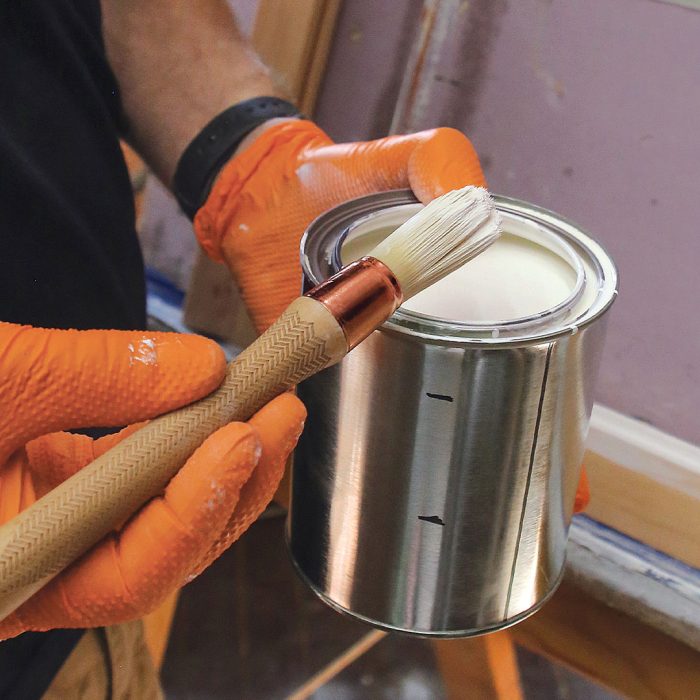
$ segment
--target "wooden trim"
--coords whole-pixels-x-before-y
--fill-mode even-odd
[[[588,449],[623,467],[634,470],[672,488],[691,494],[695,498],[700,499],[700,447],[680,439],[651,425],[596,403],[593,409],[587,442]]]
[[[696,568],[700,568],[700,501],[694,495],[672,488],[658,480],[624,467],[590,451],[584,459],[590,484],[591,500],[586,512],[590,517]]]
[[[298,103],[302,113],[309,115],[313,114],[331,46],[341,6],[341,0],[326,0],[323,4],[314,42],[314,49],[306,71],[306,76]]]
[[[482,698],[490,700],[522,700],[523,694],[517,658],[512,638],[509,629],[481,636],[457,639],[432,639],[431,643],[445,691],[447,700],[461,700],[466,697],[475,700]]]
[[[387,636],[385,632],[378,630],[373,630],[364,636],[305,682],[298,688],[287,696],[286,700],[305,700],[313,695],[316,691],[335,677],[379,642]]]
[[[324,70],[341,4],[340,0],[260,0],[252,37],[253,44],[262,59],[280,78],[289,91],[292,98],[306,114],[312,114]]]
[[[150,654],[156,670],[160,670],[165,654],[174,615],[179,595],[179,591],[175,591],[154,611],[143,618],[145,642]]]
[[[700,447],[690,444],[649,425],[597,404],[593,411],[587,446],[589,450],[584,459],[590,481],[591,501],[586,511],[587,515],[627,535],[694,567],[700,567]]]
[[[554,596],[538,613],[512,628],[512,634],[516,642],[533,651],[564,665],[621,694],[639,700],[657,700],[661,698],[691,698],[700,686],[700,653],[639,621],[594,599],[566,579]]]
[[[472,700],[492,700],[497,697],[486,648],[483,637],[448,640],[444,639],[437,639],[431,640],[431,644],[445,692],[446,700],[463,700],[466,696]],[[505,698],[501,700],[511,700]]]
[[[308,68],[311,62],[314,43],[322,11],[323,0],[296,0],[292,2],[285,0],[260,0],[251,39],[256,51],[265,63],[281,80],[296,103],[302,94]]]
[[[489,665],[496,693],[496,697],[500,700],[523,700],[523,693],[517,657],[510,629],[486,635],[484,641]]]

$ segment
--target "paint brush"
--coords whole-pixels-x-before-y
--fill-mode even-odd
[[[482,188],[468,187],[438,197],[396,230],[366,256],[345,267],[328,280],[292,302],[279,319],[229,365],[222,386],[204,399],[155,419],[58,486],[0,528],[0,619],[4,618],[57,574],[163,489],[199,445],[217,429],[232,421],[245,421],[270,400],[315,373],[340,361],[348,352],[391,316],[401,303],[459,267],[494,243],[500,232],[500,217],[488,193]]]

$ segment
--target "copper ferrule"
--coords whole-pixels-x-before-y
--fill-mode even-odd
[[[371,257],[364,257],[345,267],[326,281],[309,291],[306,295],[324,304],[337,320],[345,335],[348,345],[348,350],[352,349],[391,316],[404,299],[398,282],[391,270],[383,262]]]

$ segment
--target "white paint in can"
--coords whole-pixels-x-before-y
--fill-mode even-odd
[[[536,225],[522,226],[506,220],[503,234],[492,246],[462,267],[406,302],[403,309],[438,319],[495,326],[515,320],[546,314],[549,310],[575,302],[584,289],[587,272],[579,257],[570,247]],[[419,209],[421,205],[410,205],[382,212],[353,226],[341,250],[342,263],[346,264],[366,254],[399,225]]]

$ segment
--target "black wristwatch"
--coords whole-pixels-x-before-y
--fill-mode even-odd
[[[301,114],[292,103],[273,97],[257,97],[236,104],[221,113],[205,126],[187,147],[179,159],[173,181],[173,192],[183,211],[192,219],[206,200],[213,182],[219,171],[246,135],[269,119],[284,117],[300,118]]]

